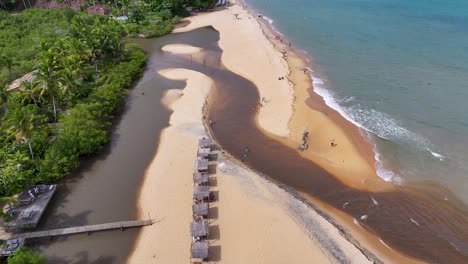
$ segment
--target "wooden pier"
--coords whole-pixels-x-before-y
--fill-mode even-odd
[[[14,235],[15,239],[21,238],[25,239],[40,238],[46,238],[58,236],[64,236],[69,235],[86,233],[90,233],[98,231],[115,230],[120,229],[122,232],[124,229],[151,225],[155,222],[152,220],[137,220],[135,221],[125,221],[109,223],[92,225],[66,228],[49,230],[33,232],[25,233]]]

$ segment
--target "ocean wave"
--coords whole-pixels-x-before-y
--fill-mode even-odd
[[[274,24],[274,20],[267,16],[261,14],[257,14],[260,16],[266,21],[269,23],[271,29],[278,35],[284,37],[284,36],[280,31],[275,28],[273,24]]]
[[[273,25],[274,21],[274,20],[264,15],[262,15],[263,19],[264,19],[271,25]],[[261,15],[260,13],[259,15]]]
[[[338,112],[346,119],[356,125],[356,126],[364,128],[350,117],[338,103],[335,99],[335,98],[331,93],[325,86],[325,82],[317,76],[313,74],[313,70],[307,67],[306,69],[308,69],[310,73],[312,80],[313,85],[313,89],[315,93],[321,96],[326,104],[327,105]]]
[[[394,250],[389,246],[380,238],[378,238],[379,242],[392,251]]]
[[[420,225],[417,221],[412,218],[410,218],[410,221],[419,227],[420,227]]]
[[[441,161],[447,158],[440,153],[431,150],[431,148],[435,148],[428,139],[403,127],[399,122],[388,115],[373,109],[367,109],[363,105],[354,103],[357,99],[352,96],[339,99],[326,87],[325,81],[320,78],[309,68],[306,68],[311,72],[311,76],[315,93],[322,97],[326,105],[334,109],[347,120],[365,131],[382,139],[394,142],[407,143],[414,147],[420,151],[428,151],[434,157]],[[403,182],[403,178],[396,173],[385,168],[380,159],[380,153],[374,143],[374,149],[376,164],[376,171],[377,175],[386,181],[391,181],[400,184]]]
[[[317,76],[313,74],[313,72],[310,68],[306,68],[311,72],[311,76],[313,84],[313,88],[315,93],[322,97],[326,105],[337,111],[343,117],[355,125],[367,131],[373,133],[371,131],[361,124],[357,122],[341,107],[332,94],[325,86],[325,82]],[[382,164],[380,160],[380,155],[376,148],[376,146],[374,143],[374,158],[376,161],[376,172],[378,176],[386,181],[399,182],[403,181],[400,177],[393,172],[388,170],[384,169]]]
[[[359,222],[356,218],[353,218],[353,223],[356,225],[361,227],[360,223]]]
[[[379,177],[386,181],[391,182],[398,184],[402,184],[403,182],[403,178],[401,177],[396,173],[390,170],[385,169],[383,164],[380,158],[380,153],[377,148],[376,144],[373,145],[374,154],[374,158],[376,162],[376,172]]]
[[[432,155],[433,156],[441,161],[443,161],[446,157],[443,155],[439,153],[435,152],[428,148],[426,148]]]
[[[355,101],[355,97],[353,96],[349,96],[351,97],[346,97],[340,100],[339,103],[343,104],[347,104],[351,102]]]
[[[398,121],[397,121],[386,114],[373,109],[368,109],[360,104],[356,104],[349,106],[342,106],[339,104],[348,104],[356,100],[354,96],[348,97],[338,100],[336,98],[325,85],[325,82],[317,76],[311,71],[311,75],[314,87],[314,92],[321,96],[327,105],[340,113],[343,117],[357,126],[378,137],[388,140],[408,141],[415,143],[426,148],[430,145],[427,139],[401,126]]]

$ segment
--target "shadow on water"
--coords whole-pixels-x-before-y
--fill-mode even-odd
[[[182,89],[185,85],[185,81],[168,80],[157,74],[156,69],[169,67],[178,61],[178,56],[165,55],[163,60],[155,60],[155,53],[163,54],[156,43],[171,41],[163,37],[162,39],[137,40],[145,49],[149,58],[145,72],[141,79],[129,93],[128,97],[121,111],[115,118],[110,141],[100,154],[94,157],[83,161],[78,171],[62,182],[56,195],[39,227],[41,230],[137,219],[137,195],[146,169],[153,158],[158,146],[161,131],[168,125],[170,113],[161,103],[164,92],[169,89]],[[32,245],[46,254],[50,259],[50,263],[123,263],[129,254],[138,233],[134,228],[123,232],[115,231],[110,232],[96,233],[89,236],[80,235],[47,240],[35,241]]]
[[[212,77],[215,86],[208,100],[208,118],[216,122],[211,129],[215,138],[224,149],[239,160],[243,158],[245,145],[250,149],[246,164],[279,184],[316,198],[358,220],[361,226],[373,232],[387,244],[409,256],[430,262],[443,263],[468,263],[468,212],[465,205],[447,200],[433,192],[401,186],[395,192],[385,192],[371,193],[350,188],[314,163],[301,157],[297,151],[282,144],[258,129],[255,123],[255,111],[253,107],[259,103],[259,94],[254,84],[248,80],[229,71],[220,64],[221,51],[215,42],[211,43],[206,35],[207,30],[218,40],[220,34],[210,27],[189,32],[171,35],[162,39],[158,45],[177,43],[201,47],[205,49],[206,64],[199,61],[192,61],[188,55],[182,55],[177,58],[173,55],[154,53],[155,61],[166,62],[169,56],[172,61],[169,67],[193,69]],[[166,63],[160,63],[155,68],[164,69]],[[442,193],[439,187],[437,194]]]

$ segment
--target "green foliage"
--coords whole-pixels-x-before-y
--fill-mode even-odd
[[[155,23],[149,23],[141,25],[137,24],[128,24],[126,27],[128,31],[128,36],[131,37],[141,37],[148,38],[155,37],[170,33],[173,29],[176,23],[172,21],[174,20],[170,20],[168,21],[163,21]],[[178,21],[176,18],[174,21]]]
[[[121,7],[120,15],[128,15],[128,21],[124,25],[130,37],[144,37],[146,38],[159,36],[171,32],[175,25],[180,22],[180,17],[185,17],[191,15],[187,10],[200,9],[206,9],[212,7],[214,3],[214,0],[166,0],[156,1],[150,0],[129,2],[129,0],[123,0],[121,1],[116,1],[116,5]]]
[[[61,38],[68,30],[71,19],[77,13],[70,13],[71,11],[66,9],[62,10],[27,9],[18,15],[12,16],[7,13],[1,13],[0,24],[0,57],[13,60],[11,71],[11,76],[8,67],[5,67],[6,62],[2,59],[3,63],[0,64],[0,87],[4,87],[9,82],[19,77],[23,74],[32,70],[34,65],[33,63],[35,54],[37,53],[37,47],[40,41],[45,39],[52,43]]]
[[[23,245],[12,257],[11,255],[8,259],[8,264],[47,264],[47,258],[39,253],[31,250],[24,246]]]
[[[126,91],[141,74],[146,60],[142,51],[138,46],[123,43],[122,36],[153,37],[169,33],[182,17],[189,15],[187,10],[208,8],[213,4],[213,0],[146,0],[142,1],[122,0],[107,1],[93,0],[87,4],[101,3],[110,6],[116,15],[128,15],[129,21],[115,21],[104,16],[90,15],[74,11],[70,9],[52,10],[29,9],[15,16],[0,11],[0,192],[0,196],[9,196],[32,184],[40,182],[57,180],[68,174],[79,166],[80,157],[92,154],[102,149],[109,138],[108,128],[113,114],[119,107],[126,95]],[[22,83],[18,91],[6,92],[5,88],[13,80],[33,71],[35,78]],[[36,254],[26,250],[9,259],[9,263],[23,263],[13,261]]]
[[[208,8],[212,6],[214,1],[210,0],[190,0],[188,5],[194,8],[204,9]]]
[[[21,38],[28,39],[27,43],[19,39],[11,42],[0,40],[0,48],[6,52],[15,50],[14,44],[24,47],[25,53],[17,52],[7,58],[15,58],[16,64],[12,64],[3,59],[0,71],[1,76],[6,77],[3,87],[10,81],[8,65],[12,65],[11,70],[15,78],[33,70],[35,78],[22,83],[19,91],[7,92],[1,88],[0,97],[0,183],[0,196],[12,195],[27,186],[40,182],[57,180],[78,167],[80,156],[92,154],[100,150],[108,140],[108,129],[113,111],[117,109],[125,97],[125,92],[136,78],[141,76],[146,58],[139,47],[125,44],[122,39],[126,31],[120,23],[101,16],[76,13],[67,9],[56,11],[28,10],[17,16],[7,16],[5,21],[0,21],[0,30],[14,34],[13,30],[19,30]],[[48,38],[37,37],[35,30],[22,30],[21,22],[35,29],[45,25],[42,34]],[[55,23],[54,27],[47,22],[50,15]],[[28,19],[37,22],[34,27]],[[31,17],[23,17],[24,13]]]

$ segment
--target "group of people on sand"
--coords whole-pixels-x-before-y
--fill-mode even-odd
[[[282,43],[283,43],[283,40],[280,35],[275,35],[275,39],[278,40]],[[290,43],[289,41],[288,46],[291,47],[292,45],[291,41]]]
[[[264,104],[265,104],[269,103],[269,99],[268,101],[265,97],[262,97],[261,102],[260,102],[255,106],[252,107],[252,110],[255,110],[260,108],[264,106]]]
[[[259,102],[257,105],[252,107],[252,111],[253,110],[259,109],[264,106],[263,104]]]

